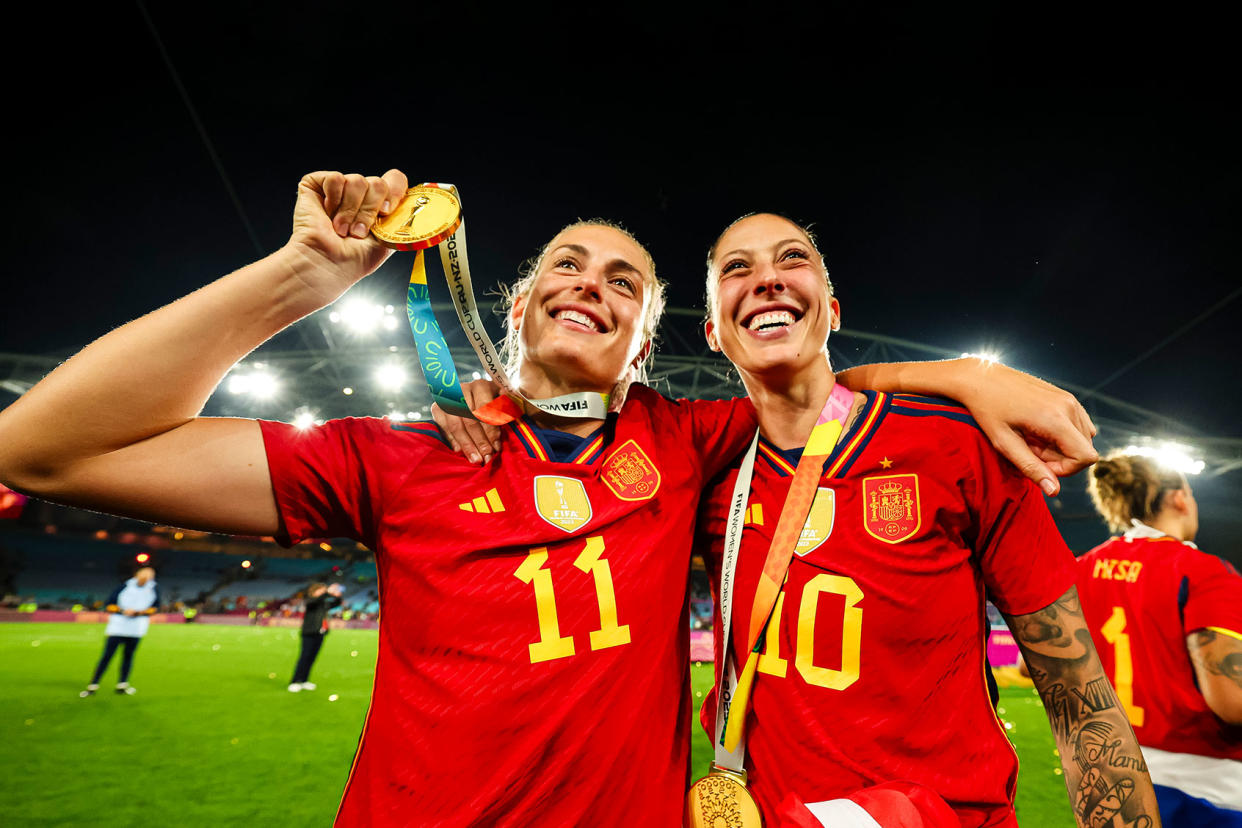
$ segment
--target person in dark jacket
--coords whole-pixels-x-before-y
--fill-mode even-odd
[[[315,690],[318,686],[308,680],[310,671],[322,645],[324,637],[328,633],[327,616],[328,611],[342,603],[342,588],[340,584],[326,585],[322,583],[316,583],[311,585],[307,592],[301,635],[301,648],[299,658],[288,691],[296,693],[305,690]]]

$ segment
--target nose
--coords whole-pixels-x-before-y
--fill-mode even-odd
[[[783,293],[786,288],[781,274],[769,264],[764,263],[758,266],[755,271],[756,280],[754,288],[755,295]]]
[[[597,300],[602,298],[602,287],[604,283],[604,275],[598,268],[588,267],[580,271],[573,288],[574,292],[579,295]]]

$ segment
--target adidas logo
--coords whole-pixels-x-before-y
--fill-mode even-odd
[[[486,492],[484,496],[474,498],[472,501],[459,504],[459,509],[469,512],[483,513],[483,514],[503,512],[505,508],[495,487]]]
[[[764,525],[764,521],[762,507],[761,503],[755,502],[746,508],[744,515],[744,525]]]

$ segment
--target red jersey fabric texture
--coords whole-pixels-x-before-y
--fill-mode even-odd
[[[986,595],[1003,611],[1016,616],[1047,607],[1073,585],[1073,558],[1056,529],[1039,490],[996,454],[963,407],[939,399],[866,392],[866,405],[826,463],[819,490],[765,637],[745,733],[750,786],[767,821],[776,820],[780,803],[791,796],[805,802],[832,800],[872,786],[904,781],[926,786],[947,800],[964,826],[1016,825],[1012,806],[1018,761],[991,704],[985,679]],[[746,615],[794,468],[772,445],[761,443],[738,563],[731,635],[734,659],[745,646]],[[717,581],[728,505],[736,473],[733,469],[702,502],[700,528],[711,573]],[[714,732],[715,694],[703,706],[703,726]]]
[[[1078,560],[1078,584],[1085,615],[1105,669],[1122,697],[1132,696],[1128,711],[1139,744],[1173,752],[1242,760],[1242,728],[1227,725],[1212,713],[1198,689],[1186,642],[1189,633],[1214,626],[1242,635],[1242,579],[1229,563],[1167,535],[1156,537],[1114,537]]]
[[[568,462],[554,462],[535,431],[522,421],[504,427],[504,450],[488,466],[474,467],[450,451],[431,425],[348,418],[303,431],[276,422],[262,425],[272,479],[288,542],[321,537],[351,537],[374,549],[380,586],[379,650],[371,706],[335,824],[342,826],[527,826],[531,825],[668,826],[680,824],[688,771],[689,719],[687,594],[693,523],[702,487],[742,448],[756,426],[748,402],[674,402],[636,385],[622,410]]]

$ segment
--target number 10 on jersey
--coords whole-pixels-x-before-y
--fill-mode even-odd
[[[531,664],[575,655],[573,636],[561,636],[557,613],[555,595],[551,573],[546,567],[549,552],[545,546],[530,550],[514,574],[523,583],[532,585],[535,595],[540,639],[529,645]],[[605,546],[602,536],[592,536],[585,539],[585,546],[574,562],[574,567],[592,577],[600,614],[600,628],[590,632],[589,638],[592,651],[631,643],[629,625],[619,625],[614,587],[609,562],[603,558]]]

